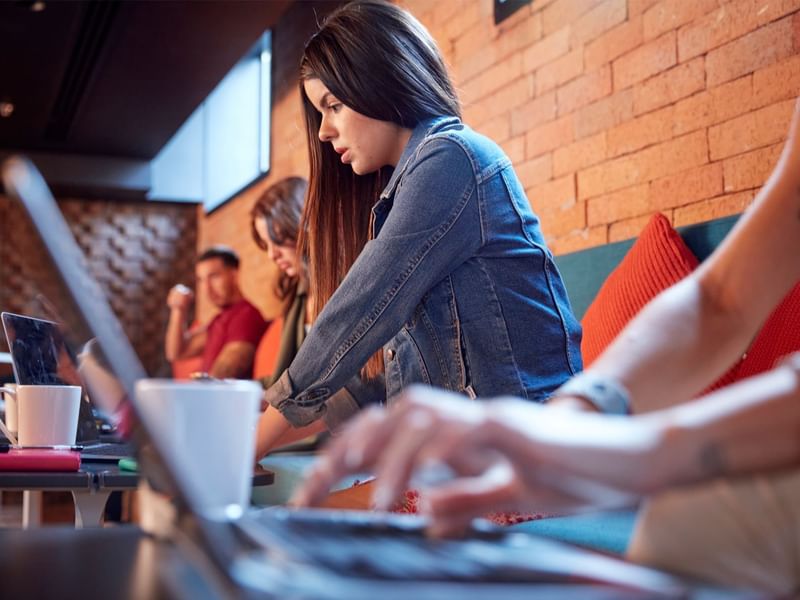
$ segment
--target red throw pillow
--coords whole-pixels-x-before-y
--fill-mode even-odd
[[[582,321],[583,335],[581,347],[584,367],[588,367],[603,351],[625,326],[652,298],[690,274],[700,263],[663,214],[656,212],[621,262],[612,272],[601,287],[592,303],[588,308]]]
[[[736,380],[752,376],[772,369],[781,358],[794,352],[800,351],[800,282],[789,293],[771,314],[751,345],[735,374]]]

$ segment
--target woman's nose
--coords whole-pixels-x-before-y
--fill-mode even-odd
[[[323,117],[320,124],[319,133],[319,137],[320,141],[325,142],[331,141],[335,136],[335,129],[331,125],[326,117]]]

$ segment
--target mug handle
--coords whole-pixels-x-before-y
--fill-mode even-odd
[[[16,436],[8,429],[3,420],[0,420],[0,430],[6,437],[12,445],[16,446],[18,443]],[[16,390],[9,388],[4,387],[0,387],[0,393],[5,393],[17,396]]]

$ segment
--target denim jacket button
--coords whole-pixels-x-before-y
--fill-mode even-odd
[[[394,359],[396,355],[396,351],[393,349],[388,349],[386,355],[387,355],[387,359],[390,361],[394,360]]]

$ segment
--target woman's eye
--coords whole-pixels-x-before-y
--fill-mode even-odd
[[[341,103],[337,103],[329,105],[329,109],[334,113],[336,113],[340,112],[342,105]]]

